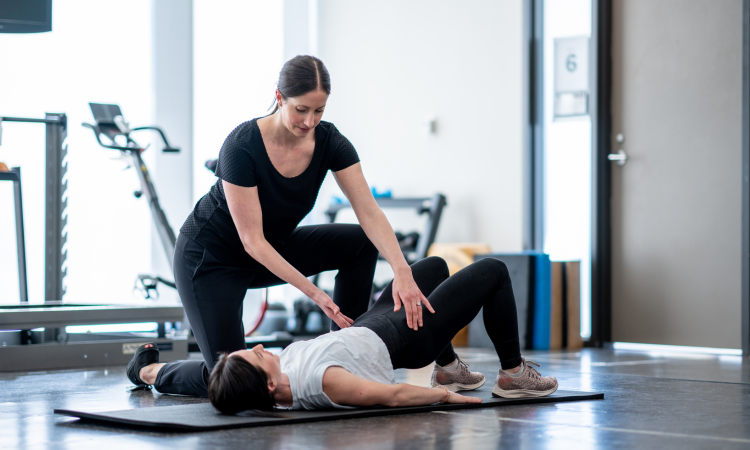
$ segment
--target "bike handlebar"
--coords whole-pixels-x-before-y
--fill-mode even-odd
[[[95,137],[99,145],[105,148],[117,150],[122,151],[131,151],[135,149],[134,147],[125,147],[114,145],[106,144],[101,140],[100,136],[101,132],[97,126],[87,123],[82,123],[82,126],[92,129],[95,133]]]
[[[165,145],[164,152],[179,152],[180,150],[179,148],[173,147],[168,142],[166,135],[163,130],[158,127],[152,126],[145,126],[143,127],[132,128],[132,131],[151,130],[157,131],[161,137]]]
[[[135,149],[141,149],[138,147],[125,147],[116,145],[106,144],[100,138],[101,131],[98,126],[87,123],[82,123],[82,126],[93,130],[97,141],[99,145],[105,148],[121,151],[132,151]],[[151,126],[145,126],[132,129],[131,132],[145,130],[153,130],[158,132],[166,147],[161,151],[175,153],[180,152],[179,148],[172,147],[169,143],[165,134],[160,128]],[[129,135],[125,135],[129,141],[133,142]]]

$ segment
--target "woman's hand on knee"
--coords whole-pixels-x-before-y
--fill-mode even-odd
[[[313,300],[319,306],[320,306],[324,313],[342,329],[350,327],[354,321],[340,312],[340,309],[324,291],[320,290],[318,294]]]
[[[431,313],[435,312],[428,299],[424,296],[416,283],[410,273],[401,276],[397,275],[394,279],[392,286],[392,294],[395,304],[394,311],[399,311],[403,303],[409,328],[416,330],[423,325],[423,304]]]

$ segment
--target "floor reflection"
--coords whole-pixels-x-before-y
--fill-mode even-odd
[[[553,404],[523,405],[460,411],[426,413],[201,433],[178,433],[92,424],[52,414],[54,408],[110,410],[166,406],[207,401],[203,399],[159,394],[153,391],[126,392],[129,387],[124,367],[33,373],[0,374],[0,448],[27,448],[112,449],[124,447],[143,448],[232,448],[245,447],[269,449],[406,449],[561,448],[570,446],[577,449],[650,447],[657,448],[742,448],[750,445],[750,372],[747,360],[732,356],[651,355],[637,352],[586,349],[579,352],[529,352],[528,357],[542,364],[541,373],[558,377],[561,388],[605,392],[605,400]],[[499,366],[496,355],[486,349],[459,349],[459,355],[493,382]],[[397,371],[398,380],[424,386],[429,384],[432,366],[417,370]]]

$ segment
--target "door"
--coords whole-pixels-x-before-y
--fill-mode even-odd
[[[725,348],[741,348],[741,150],[742,0],[612,0],[612,150],[624,150],[628,159],[623,166],[612,163],[612,331],[613,341]]]

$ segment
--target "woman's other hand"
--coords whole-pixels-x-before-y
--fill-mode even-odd
[[[481,403],[483,399],[476,397],[471,397],[462,395],[455,393],[450,393],[446,402],[447,403],[455,404],[472,403]]]
[[[342,329],[350,327],[354,321],[340,312],[340,309],[324,291],[319,290],[316,296],[312,300],[322,309],[324,313]]]
[[[396,273],[394,279],[392,286],[393,298],[395,304],[394,311],[399,311],[403,302],[406,314],[407,324],[410,328],[416,331],[419,327],[423,326],[423,308],[417,304],[420,303],[424,305],[431,313],[435,312],[428,300],[422,293],[413,278],[410,268],[402,273]]]

